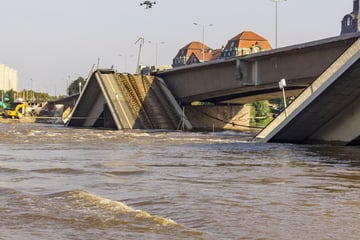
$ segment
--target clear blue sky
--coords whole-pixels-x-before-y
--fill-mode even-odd
[[[157,4],[151,9],[147,10],[139,6],[140,0],[64,0],[60,1],[46,0],[14,0],[2,2],[0,16],[1,27],[0,62],[17,70],[19,77],[19,90],[28,89],[32,86],[35,91],[49,92],[51,94],[64,94],[69,77],[71,82],[80,75],[86,77],[92,65],[100,59],[100,67],[107,68],[113,65],[120,72],[134,72],[139,48],[135,43],[140,37],[144,37],[145,43],[143,50],[142,64],[155,65],[155,45],[147,42],[158,42],[158,63],[166,65],[171,63],[178,50],[193,40],[202,41],[202,28],[195,26],[193,22],[206,25],[213,23],[213,27],[205,27],[205,43],[212,48],[219,48],[231,38],[244,30],[251,30],[265,37],[274,47],[275,35],[275,3],[269,0],[156,0]],[[342,17],[352,11],[353,0],[288,0],[278,4],[278,46],[282,47],[340,35]]]

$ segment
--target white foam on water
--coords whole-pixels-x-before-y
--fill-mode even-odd
[[[161,226],[179,226],[181,225],[170,219],[155,215],[152,215],[145,211],[141,210],[137,210],[132,208],[121,202],[108,199],[86,192],[80,191],[73,191],[69,193],[78,201],[84,201],[91,204],[95,205],[96,207],[116,213],[128,214],[133,216],[138,219],[150,220]]]

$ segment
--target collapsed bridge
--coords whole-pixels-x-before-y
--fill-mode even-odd
[[[344,145],[360,145],[360,128],[358,124],[360,117],[360,33],[342,36],[241,57],[221,60],[211,63],[198,64],[156,73],[156,76],[142,76],[116,73],[112,70],[94,70],[88,79],[85,88],[76,104],[67,126],[91,127],[100,127],[116,129],[192,129],[212,125],[212,129],[223,129],[229,125],[231,130],[239,130],[242,122],[246,123],[252,116],[240,113],[246,107],[245,103],[265,99],[279,98],[282,94],[278,87],[278,81],[283,78],[287,79],[286,96],[295,96],[295,100],[272,122],[255,137],[261,142],[287,142],[302,143],[329,142]],[[192,103],[198,101],[210,105],[193,106]],[[191,123],[185,118],[185,108]]]
[[[126,129],[166,129],[170,130],[183,129],[191,129],[192,127],[190,123],[186,118],[183,111],[174,98],[164,82],[159,78],[153,76],[122,74],[115,73],[113,70],[103,69],[97,69],[92,71],[67,123],[66,126],[77,127],[91,127],[115,129],[119,130]]]

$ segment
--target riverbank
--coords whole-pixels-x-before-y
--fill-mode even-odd
[[[50,117],[23,117],[19,119],[6,118],[0,117],[0,123],[42,123],[57,124],[61,124],[58,122],[58,118]]]
[[[25,117],[18,119],[6,118],[0,117],[0,123],[35,123],[36,119],[37,118],[31,117]]]

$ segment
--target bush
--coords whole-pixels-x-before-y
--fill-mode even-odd
[[[252,103],[251,118],[251,125],[254,126],[266,126],[272,119],[272,117],[270,117],[270,110],[269,103],[266,99],[265,101],[259,101]]]

